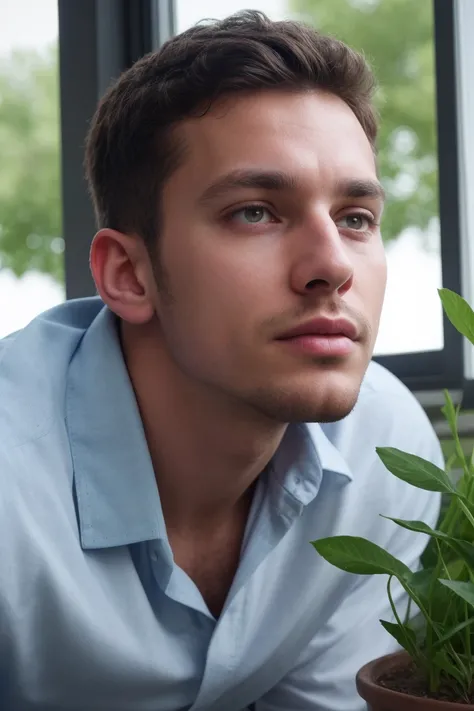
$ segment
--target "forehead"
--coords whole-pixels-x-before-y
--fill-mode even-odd
[[[262,168],[289,172],[303,180],[335,180],[376,178],[376,168],[373,150],[356,116],[345,102],[332,94],[316,91],[297,93],[278,91],[263,91],[235,96],[217,102],[203,117],[184,121],[177,130],[186,147],[186,157],[178,172],[183,177],[199,179],[200,183],[209,182],[220,175],[237,169]]]

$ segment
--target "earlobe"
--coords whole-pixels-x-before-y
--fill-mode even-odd
[[[154,314],[153,297],[153,280],[150,273],[148,254],[142,242],[138,236],[132,236],[107,228],[103,228],[95,235],[90,252],[90,267],[99,295],[107,306],[122,319],[133,324],[144,324],[151,320]]]

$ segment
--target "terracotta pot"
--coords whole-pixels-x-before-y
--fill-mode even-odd
[[[409,663],[409,656],[404,652],[398,652],[375,660],[365,665],[358,673],[356,679],[357,689],[360,695],[367,703],[370,711],[474,711],[474,705],[470,704],[455,703],[411,696],[404,693],[396,692],[378,685],[377,680],[383,675],[396,667],[402,666]]]

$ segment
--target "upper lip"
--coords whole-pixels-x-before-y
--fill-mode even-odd
[[[358,336],[358,329],[354,323],[344,318],[335,318],[319,317],[308,321],[293,328],[278,336],[278,340],[294,338],[299,336],[312,335],[335,335],[344,336],[352,340],[357,340]]]

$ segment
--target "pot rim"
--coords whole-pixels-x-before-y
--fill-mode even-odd
[[[404,708],[403,703],[410,702],[410,709],[426,711],[428,701],[430,709],[442,711],[474,711],[474,705],[415,696],[389,689],[379,685],[376,681],[383,673],[387,667],[393,667],[392,661],[399,659],[401,663],[410,660],[410,656],[403,650],[374,659],[363,666],[356,675],[356,684],[359,695],[368,703],[372,703],[377,700],[388,703],[396,701],[400,704],[400,708]]]

